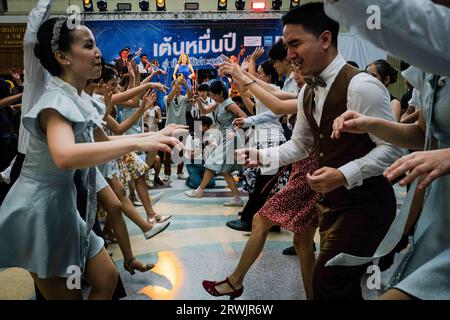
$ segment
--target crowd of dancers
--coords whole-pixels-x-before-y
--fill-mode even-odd
[[[376,262],[383,272],[391,266],[395,253],[405,250],[405,255],[380,299],[450,299],[450,268],[449,203],[446,195],[450,194],[449,57],[450,2],[446,1],[392,1],[388,4],[380,0],[331,1],[304,4],[283,15],[283,38],[268,51],[269,60],[259,61],[265,50],[259,47],[244,60],[222,56],[218,78],[200,84],[186,54],[180,56],[169,87],[162,84],[158,77],[166,73],[140,51],[132,54],[130,48],[123,48],[113,66],[105,63],[91,31],[85,26],[70,28],[65,17],[49,18],[54,0],[40,0],[29,16],[24,41],[24,82],[18,70],[11,69],[12,81],[1,81],[2,154],[0,225],[0,267],[19,267],[28,270],[34,280],[37,294],[46,299],[82,299],[82,290],[69,290],[66,281],[73,266],[79,268],[90,286],[89,299],[109,299],[123,297],[123,287],[116,267],[105,246],[105,240],[117,241],[124,258],[124,269],[132,274],[151,270],[155,265],[145,264],[135,257],[122,213],[137,225],[147,240],[168,229],[172,215],[154,211],[147,188],[170,181],[172,164],[177,165],[177,179],[186,179],[186,197],[202,198],[206,188],[213,187],[217,176],[222,175],[234,197],[223,205],[243,207],[240,219],[227,222],[230,229],[252,231],[236,267],[221,281],[203,280],[203,288],[213,296],[239,297],[243,293],[246,274],[263,249],[268,233],[281,227],[293,233],[293,247],[285,250],[299,256],[302,282],[308,299],[362,299],[361,278],[369,265]],[[386,60],[374,61],[363,68],[343,58],[338,49],[339,23],[347,26],[363,37],[409,63],[402,73],[409,87],[405,96],[398,99],[389,94],[388,86],[396,82],[398,73]],[[373,4],[385,7],[381,28],[376,32],[366,27],[366,7]],[[395,182],[408,187],[407,197],[398,214],[393,186]],[[236,175],[243,181],[250,198],[246,203],[240,197]],[[313,239],[318,230],[321,248],[315,252]],[[98,221],[99,211],[107,213],[103,229]],[[144,206],[146,218],[140,216],[134,205]],[[153,181],[148,180],[151,169],[154,173]],[[158,177],[163,165],[164,178]],[[413,11],[417,19],[409,20]]]

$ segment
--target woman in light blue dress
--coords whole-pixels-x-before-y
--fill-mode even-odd
[[[329,261],[331,265],[352,265],[365,263],[389,253],[396,245],[402,236],[410,211],[415,190],[426,188],[422,210],[417,221],[410,246],[388,285],[389,290],[380,298],[385,299],[408,299],[412,298],[425,299],[450,300],[450,294],[450,170],[450,77],[425,73],[413,67],[403,72],[404,78],[420,91],[423,103],[418,124],[397,124],[369,117],[364,117],[353,112],[347,112],[336,120],[335,135],[339,136],[339,132],[359,130],[373,134],[384,140],[406,148],[425,151],[413,153],[400,159],[387,169],[385,175],[391,181],[407,171],[411,171],[409,175],[400,181],[400,186],[414,181],[401,209],[384,240],[380,244],[373,257],[367,258],[357,257],[341,254]],[[433,136],[437,141],[437,150],[431,150]]]
[[[214,118],[221,135],[221,143],[216,147],[211,155],[206,160],[205,165],[206,169],[199,187],[195,190],[186,191],[185,194],[190,197],[201,198],[206,187],[214,172],[222,173],[226,181],[232,192],[233,200],[223,204],[226,206],[243,206],[243,202],[240,197],[237,185],[231,173],[241,168],[241,164],[238,164],[234,156],[234,151],[244,146],[244,139],[241,135],[241,132],[233,129],[233,121],[237,118],[246,118],[245,114],[234,102],[228,95],[228,91],[222,81],[214,81],[210,87],[210,96],[216,102],[211,106],[203,106],[203,102],[199,99],[196,100],[203,114],[207,114],[213,112]]]
[[[46,90],[23,120],[25,128],[32,134],[20,177],[9,192],[0,208],[0,267],[20,267],[29,271],[36,284],[47,299],[81,299],[80,276],[84,276],[91,285],[90,299],[110,299],[117,282],[117,271],[103,244],[103,240],[95,235],[91,230],[96,209],[96,165],[106,162],[131,151],[170,151],[170,146],[179,145],[178,140],[160,135],[142,138],[132,138],[100,143],[93,143],[92,128],[101,125],[83,116],[86,105],[80,95],[88,79],[99,78],[101,71],[101,54],[89,29],[81,25],[70,29],[66,18],[53,18],[41,24],[38,31],[35,52],[42,65],[53,77],[48,81]],[[76,208],[76,191],[73,182],[75,168],[87,168],[88,201],[86,223],[81,219]]]

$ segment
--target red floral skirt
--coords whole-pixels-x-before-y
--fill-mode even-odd
[[[319,168],[318,163],[317,153],[313,151],[310,156],[293,164],[289,180],[286,186],[269,199],[257,213],[285,229],[297,233],[302,233],[307,230],[310,226],[317,224],[318,218],[315,206],[320,198],[320,194],[312,190],[307,182],[306,177],[306,173],[312,173]]]

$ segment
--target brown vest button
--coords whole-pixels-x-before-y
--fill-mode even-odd
[[[325,138],[324,137],[323,134],[320,134],[319,137],[321,139]]]
[[[320,153],[319,155],[320,157],[324,157],[324,153]]]

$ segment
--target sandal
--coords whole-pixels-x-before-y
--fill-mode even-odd
[[[213,281],[203,280],[202,284],[205,290],[211,295],[216,297],[223,296],[229,296],[230,300],[234,300],[234,299],[239,297],[242,295],[244,288],[242,285],[241,288],[237,289],[233,286],[229,280],[228,276],[225,280],[217,282],[218,281]],[[231,289],[232,290],[228,292],[220,293],[216,288],[216,286],[222,284],[226,282]]]
[[[124,261],[124,269],[130,273],[132,275],[136,274],[135,273],[135,270],[142,272],[145,272],[151,270],[156,265],[152,264],[146,264],[141,262],[141,265],[137,267],[133,267],[132,264],[138,258],[134,257],[132,259],[128,261]]]
[[[172,217],[172,214],[164,215],[158,215],[158,214],[150,218],[149,216],[147,219],[148,222],[153,224],[158,223],[162,223],[168,220]]]

